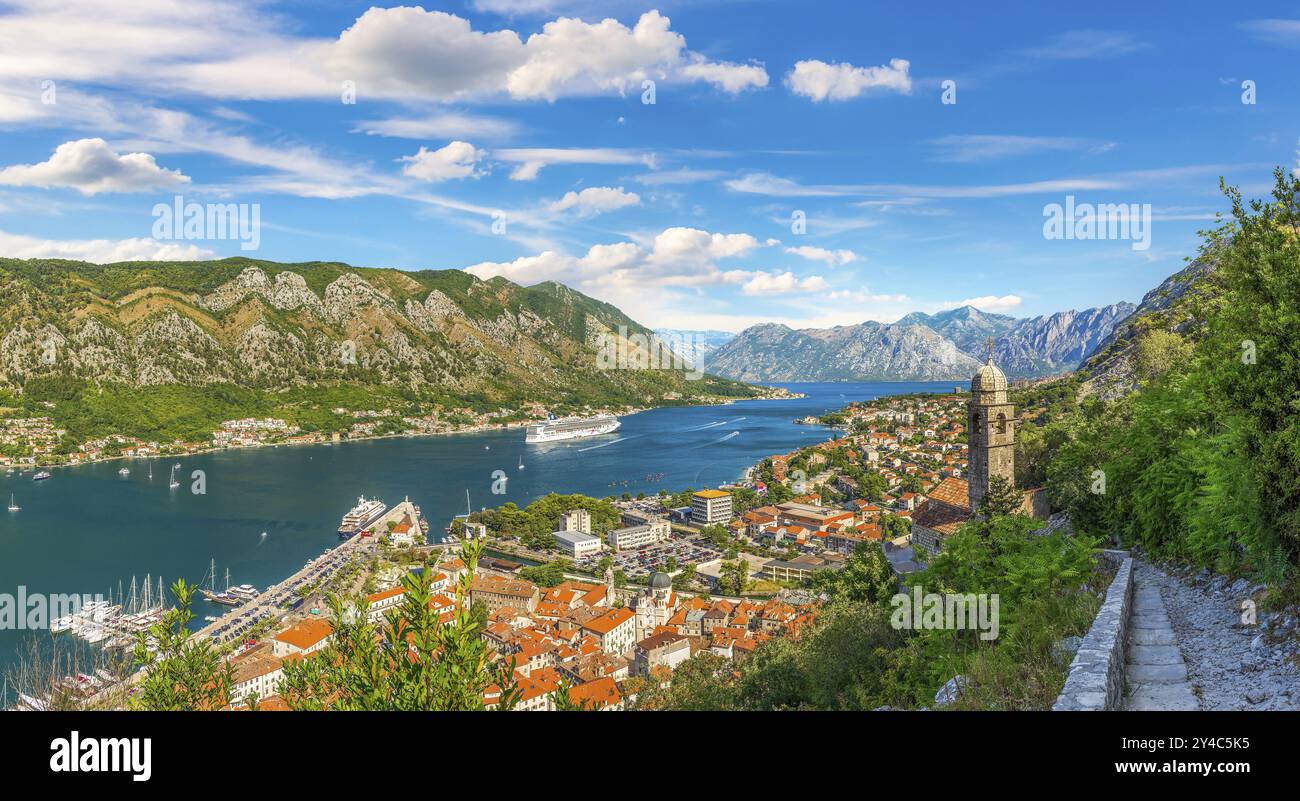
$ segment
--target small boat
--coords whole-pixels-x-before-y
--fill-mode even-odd
[[[126,477],[130,475],[130,470],[126,467],[122,467],[117,471],[119,476]]]
[[[235,598],[243,600],[253,600],[260,594],[258,590],[251,585],[247,584],[242,584],[237,587],[229,588],[226,593]]]
[[[522,461],[522,455],[519,459],[518,465],[517,469],[521,470],[525,469],[525,467]]]
[[[8,511],[13,512],[19,511],[21,507],[16,504],[13,493],[11,493],[11,499],[8,506]]]
[[[51,472],[43,470],[36,473],[33,477],[32,481],[39,481],[49,479],[51,476]]]
[[[51,634],[57,634],[64,633],[72,629],[73,621],[73,616],[67,616],[56,619],[51,625]]]
[[[180,482],[176,480],[175,473],[176,469],[179,467],[179,463],[172,467],[171,473],[171,477],[169,483],[170,488],[174,489],[180,486]]]

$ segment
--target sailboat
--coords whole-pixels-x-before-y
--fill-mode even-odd
[[[153,477],[152,468],[152,460],[150,460],[148,465],[149,467],[149,471],[148,478],[151,482]]]
[[[173,465],[171,472],[171,477],[169,483],[170,488],[174,489],[180,486],[180,483],[176,479],[175,474],[176,468],[180,465]]]
[[[16,504],[13,494],[11,492],[11,498],[8,507],[8,511],[13,512],[19,511],[21,507]]]
[[[229,591],[230,580],[229,575],[229,569],[226,570],[226,589],[220,593],[215,590],[215,560],[213,559],[210,564],[210,568],[208,576],[209,580],[209,585],[207,589],[201,590],[203,597],[210,602],[230,606],[236,606],[240,604],[240,600],[231,595]]]
[[[517,469],[521,470],[525,469],[525,467],[522,461],[522,456],[519,457],[518,467]]]

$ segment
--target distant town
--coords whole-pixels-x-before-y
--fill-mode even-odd
[[[862,542],[879,542],[898,576],[920,568],[911,543],[912,515],[947,481],[967,473],[965,418],[969,396],[958,391],[948,395],[895,396],[850,406],[807,423],[825,425],[840,434],[818,444],[770,457],[749,469],[743,480],[717,488],[603,499],[554,495],[535,504],[550,532],[512,532],[524,510],[490,510],[457,516],[447,528],[448,544],[480,539],[489,550],[472,577],[468,602],[485,620],[481,635],[494,659],[513,663],[519,694],[514,709],[538,711],[555,710],[562,687],[582,707],[612,711],[633,708],[646,687],[669,682],[675,667],[705,650],[728,660],[744,660],[771,638],[796,637],[817,617],[824,598],[817,588],[818,573],[841,571]],[[341,546],[363,570],[340,571],[346,580],[334,589],[365,589],[368,616],[377,623],[403,600],[402,573],[431,563],[434,608],[447,620],[457,608],[453,589],[467,567],[449,547],[424,544],[428,527],[415,513],[388,514]],[[276,694],[284,664],[327,647],[334,632],[319,611],[298,607],[262,640],[246,636],[233,650],[235,706],[256,698],[259,709],[287,708]],[[499,699],[499,690],[490,687],[483,702],[490,709]],[[261,430],[253,424],[231,430]]]

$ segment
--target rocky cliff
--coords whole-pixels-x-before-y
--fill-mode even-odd
[[[712,377],[689,382],[680,371],[599,369],[591,343],[618,328],[648,336],[649,331],[612,307],[553,282],[525,288],[500,278],[484,281],[458,270],[408,272],[325,263],[284,264],[238,258],[207,262],[92,264],[64,261],[0,259],[0,385],[19,390],[35,378],[62,378],[135,387],[232,384],[271,392],[334,384],[391,386],[420,399],[473,400],[479,406],[533,400],[545,403],[651,403],[667,395],[750,394],[748,388]]]

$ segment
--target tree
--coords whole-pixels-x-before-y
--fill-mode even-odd
[[[898,580],[879,543],[871,541],[863,541],[858,544],[841,570],[818,570],[813,573],[812,583],[813,587],[830,595],[833,600],[882,604],[898,592]]]
[[[364,597],[347,600],[331,594],[333,642],[312,657],[285,665],[280,695],[295,710],[391,710],[466,711],[483,709],[485,693],[492,687],[500,692],[496,709],[512,709],[520,694],[513,677],[513,660],[489,663],[487,647],[481,637],[481,625],[469,603],[470,587],[483,547],[482,541],[464,542],[459,555],[467,567],[456,587],[456,609],[445,623],[432,603],[432,569],[407,574],[403,579],[404,596],[401,605],[387,613],[382,624],[373,624],[359,610],[366,609]]]
[[[524,578],[543,587],[553,587],[566,580],[565,572],[572,568],[572,563],[566,559],[559,559],[543,565],[526,567],[520,570],[520,575]]]
[[[1134,372],[1143,382],[1157,379],[1185,361],[1190,354],[1191,348],[1177,333],[1160,329],[1153,329],[1143,332],[1137,341],[1134,362]]]
[[[131,706],[148,711],[215,711],[228,707],[234,683],[232,666],[214,649],[210,640],[193,638],[187,624],[194,618],[190,607],[197,587],[179,579],[170,588],[177,605],[163,614],[162,620],[137,635],[134,657],[145,673]],[[150,639],[156,646],[156,650],[150,650]]]
[[[742,708],[737,689],[736,672],[730,660],[708,651],[702,651],[681,664],[671,673],[671,682],[663,680],[648,682],[638,696],[635,708],[643,710],[708,711],[726,711]]]
[[[566,677],[561,682],[556,691],[551,694],[551,700],[554,710],[562,712],[585,711],[592,711],[590,699],[575,700],[571,693],[573,685]]]
[[[1022,498],[1008,479],[1003,476],[995,475],[990,478],[988,489],[978,503],[978,513],[986,518],[1003,517],[1018,513],[1022,503]]]

